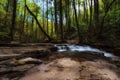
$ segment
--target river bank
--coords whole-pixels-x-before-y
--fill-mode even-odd
[[[110,58],[106,57],[102,54],[97,54],[94,52],[88,52],[90,51],[82,52],[71,52],[67,51],[62,53],[60,52],[55,51],[51,51],[51,49],[53,46],[53,44],[40,44],[36,46],[35,44],[27,44],[26,46],[22,46],[16,47],[18,46],[8,47],[0,47],[0,58],[1,56],[0,63],[0,80],[49,80],[91,80],[119,80],[120,78],[120,59],[118,58]]]

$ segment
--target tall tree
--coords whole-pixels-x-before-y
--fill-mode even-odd
[[[45,9],[44,4],[45,4],[44,0],[43,0],[42,4],[43,2],[43,7],[42,5],[43,9],[43,27],[45,30],[45,24],[44,13]]]
[[[100,30],[98,35],[100,35],[97,37],[101,37],[103,33],[103,30],[105,19],[110,9],[115,2],[117,0],[113,0],[109,3],[111,4],[103,4],[106,5],[105,9],[105,13],[101,21]],[[103,0],[103,1],[104,1],[105,0]]]
[[[95,30],[94,28],[95,34],[98,32],[99,25],[100,27],[99,22],[99,0],[94,0],[94,26]]]
[[[94,0],[94,17],[95,23],[99,23],[99,1],[98,0]]]
[[[47,27],[46,25],[47,29],[47,33],[49,33],[48,22],[48,2],[49,4],[48,0],[46,0],[47,6],[47,14],[46,12],[47,20]]]
[[[6,26],[8,14],[9,10],[10,0],[7,0],[6,11],[5,20],[4,25]]]
[[[90,14],[89,27],[89,36],[91,36],[92,30],[92,15],[93,11],[92,8],[93,4],[92,0],[89,1]]]
[[[10,30],[11,41],[15,40],[14,39],[14,36],[16,23],[16,12],[17,4],[17,0],[13,0],[13,11],[12,18],[12,22]]]
[[[25,4],[26,6],[26,0],[24,0],[24,12],[22,25],[20,33],[20,38],[21,42],[24,38],[23,39],[24,35],[24,31],[25,23],[26,13],[26,9]]]
[[[60,19],[60,31],[61,37],[61,41],[64,41],[63,28],[63,15],[62,2],[64,0],[59,0],[59,4],[60,16],[59,15]]]
[[[54,0],[54,11],[55,23],[55,32],[57,36],[58,34],[58,25],[57,12],[57,0]]]
[[[66,6],[65,5],[66,9],[66,24],[67,30],[67,34],[70,34],[71,25],[70,14],[70,0],[65,0]]]
[[[75,17],[76,27],[77,28],[78,40],[80,43],[80,32],[78,20],[77,16],[77,12],[75,4],[75,0],[73,0],[73,5]]]

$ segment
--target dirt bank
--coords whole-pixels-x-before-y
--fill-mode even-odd
[[[94,54],[94,52],[64,52],[62,53],[50,51],[49,49],[51,46],[52,45],[48,45],[44,46],[37,46],[11,47],[1,47],[0,50],[0,58],[1,56],[0,63],[0,80],[120,80],[120,59],[118,58],[107,58],[103,56],[105,55],[99,54]],[[1,59],[3,58],[4,60]]]
[[[117,75],[117,70],[116,66],[113,65],[103,60],[88,61],[80,62],[77,61],[70,58],[60,58],[46,64],[38,65],[40,66],[35,67],[27,72],[25,77],[24,77],[19,80],[120,80],[120,75]]]

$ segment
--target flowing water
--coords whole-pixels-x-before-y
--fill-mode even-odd
[[[54,46],[58,48],[58,52],[72,51],[72,52],[76,51],[81,52],[87,52],[85,51],[90,52],[103,53],[104,53],[104,56],[109,57],[118,57],[114,55],[113,54],[99,49],[91,47],[92,46],[86,46],[88,45],[83,46],[71,44],[57,44]]]

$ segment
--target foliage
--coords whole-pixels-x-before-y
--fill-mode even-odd
[[[16,0],[17,2],[17,11],[16,15],[17,15],[16,19],[15,32],[14,36],[15,40],[19,40],[23,42],[40,42],[48,39],[46,37],[39,28],[33,16],[26,10],[25,5],[27,5],[31,11],[35,16],[38,20],[42,27],[45,32],[56,41],[60,39],[62,33],[64,34],[64,38],[67,39],[77,39],[78,36],[80,36],[82,42],[96,42],[100,40],[100,39],[103,40],[108,41],[112,43],[119,42],[120,36],[120,26],[119,28],[120,22],[120,0],[98,0],[98,1],[95,5],[95,0],[75,0],[75,8],[74,7],[73,0],[30,0],[26,0],[26,2],[25,4],[25,0]],[[0,36],[3,35],[8,35],[10,38],[10,34],[9,36],[12,20],[13,1],[11,0],[1,0],[0,3]],[[62,15],[63,21],[62,19],[63,24],[62,29],[63,27],[63,32],[61,32],[60,19],[61,17],[60,10],[62,10]],[[77,15],[77,19],[78,25],[76,28],[76,16],[74,15]],[[98,14],[97,11],[96,4],[98,3]],[[60,6],[60,1],[62,1],[62,6]],[[77,31],[80,31],[80,34],[77,34]],[[78,10],[77,11],[76,14],[74,9]],[[79,28],[80,30],[77,29]],[[98,21],[97,19],[98,17]]]

